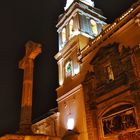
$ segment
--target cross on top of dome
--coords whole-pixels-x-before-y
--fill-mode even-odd
[[[78,0],[84,3],[93,7],[94,7],[94,2],[91,0]],[[66,3],[65,10],[69,8],[69,6],[76,0],[67,0]]]

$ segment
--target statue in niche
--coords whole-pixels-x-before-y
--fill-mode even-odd
[[[113,117],[112,122],[113,125],[112,130],[115,131],[123,130],[123,120],[121,115],[119,114],[120,115],[115,115],[117,116]]]
[[[105,135],[113,133],[111,131],[111,121],[109,120],[103,120],[103,127],[104,133]]]

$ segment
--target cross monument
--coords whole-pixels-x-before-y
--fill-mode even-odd
[[[19,63],[19,68],[24,70],[23,82],[22,95],[21,112],[20,124],[19,133],[24,134],[32,134],[31,126],[32,124],[32,100],[33,82],[33,74],[34,60],[41,52],[41,45],[33,42],[31,41],[30,41],[26,43],[25,48],[26,46],[26,51],[25,55],[21,61]]]

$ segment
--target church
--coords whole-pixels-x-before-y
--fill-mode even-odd
[[[62,140],[140,140],[140,1],[138,1],[131,6],[128,10],[119,17],[111,24],[106,24],[104,15],[103,17],[102,11],[94,6],[94,2],[90,0],[67,0],[64,13],[60,15],[57,25],[59,37],[59,51],[55,56],[58,66],[59,86],[56,90],[57,94],[58,109],[52,110],[52,115],[32,125],[33,132],[61,137]]]
[[[39,121],[32,124],[32,130],[35,135],[43,136],[47,136],[47,138],[31,138],[31,140],[59,140],[57,139],[66,140],[140,140],[140,2],[139,0],[135,3],[125,12],[112,23],[107,25],[106,21],[106,17],[103,16],[102,11],[94,6],[94,2],[91,0],[67,0],[64,13],[60,15],[57,25],[56,25],[59,38],[59,52],[54,56],[57,62],[58,66],[59,87],[56,89],[57,93],[57,98],[58,108],[50,110],[50,114],[48,117],[44,118]],[[30,140],[30,138],[26,138],[26,140]]]

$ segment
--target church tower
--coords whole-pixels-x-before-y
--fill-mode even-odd
[[[84,37],[88,38],[92,38],[92,39],[98,35],[102,31],[102,27],[106,24],[104,21],[106,18],[102,16],[102,14],[101,10],[94,7],[94,2],[93,2],[90,0],[67,0],[65,8],[65,12],[59,16],[59,21],[57,25],[59,37],[59,51],[61,51],[64,47],[68,46],[67,43],[71,41],[74,37],[79,35],[80,37],[81,35]],[[79,47],[83,47],[85,46],[81,46]],[[82,49],[84,48],[79,48]]]
[[[57,97],[58,107],[60,114],[60,136],[64,138],[71,136],[67,132],[72,132],[78,134],[68,139],[74,140],[75,138],[81,140],[89,140],[88,127],[86,118],[84,90],[82,83],[84,78],[85,72],[82,67],[88,67],[86,63],[80,62],[80,54],[86,49],[91,47],[89,41],[99,35],[102,31],[104,25],[106,24],[105,21],[106,18],[102,15],[102,11],[94,7],[94,2],[90,0],[67,0],[65,8],[64,13],[59,16],[59,20],[57,24],[58,31],[59,37],[59,50],[55,57],[57,61],[58,65],[59,77],[59,86],[57,89]]]
[[[59,16],[59,20],[57,25],[59,37],[59,51],[55,57],[58,61],[59,71],[59,84],[60,86],[64,84],[64,81],[68,79],[72,76],[77,75],[80,71],[80,66],[75,62],[77,58],[77,53],[79,53],[84,49],[86,48],[88,43],[90,39],[93,39],[102,32],[102,27],[106,24],[104,21],[106,18],[102,15],[102,11],[101,10],[94,7],[94,3],[90,0],[67,0],[65,8],[65,12]],[[75,53],[71,56],[70,57],[71,52]],[[68,61],[68,63],[64,65],[65,62]]]
[[[140,67],[139,50],[140,42],[139,38],[140,30],[139,22],[140,14],[139,15],[140,6],[139,1],[131,6],[124,14],[116,19],[113,23],[108,26],[103,26],[107,24],[104,22],[106,18],[102,14],[101,10],[94,7],[94,2],[90,0],[67,0],[64,13],[60,15],[59,20],[57,25],[59,37],[59,50],[55,57],[58,64],[59,86],[56,90],[57,94],[58,109],[60,113],[59,118],[60,122],[59,127],[59,133],[62,140],[121,140],[132,139],[136,140],[140,139],[139,135],[140,133],[139,129],[140,123],[140,107],[139,74],[138,72]]]

